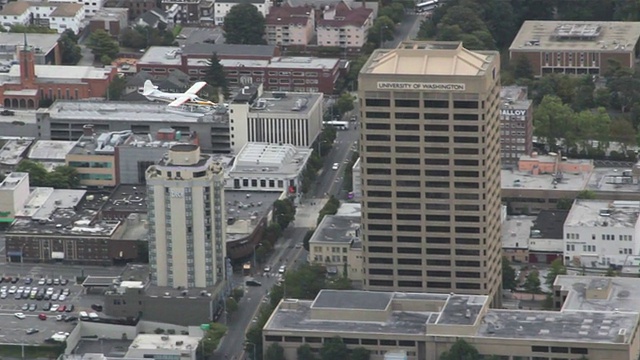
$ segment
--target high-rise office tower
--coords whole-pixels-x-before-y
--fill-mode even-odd
[[[199,146],[190,144],[173,145],[159,163],[148,168],[146,172],[150,228],[149,257],[153,284],[160,286],[183,287],[189,288],[214,286],[225,279],[225,268],[226,248],[225,244],[226,224],[224,220],[224,177],[222,167],[207,155],[201,155]]]
[[[359,98],[361,109],[362,232],[365,258],[365,289],[380,290],[481,294],[493,295],[498,303],[501,284],[500,167],[499,118],[500,102],[499,53],[492,51],[468,51],[456,42],[404,42],[395,49],[375,50],[359,74]]]

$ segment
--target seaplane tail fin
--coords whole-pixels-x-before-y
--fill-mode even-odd
[[[156,88],[152,83],[150,80],[146,80],[144,84],[143,91],[143,95],[146,96],[152,93]]]

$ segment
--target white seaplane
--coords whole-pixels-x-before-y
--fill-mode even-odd
[[[178,108],[184,105],[189,106],[199,106],[209,108],[217,106],[217,104],[208,100],[198,97],[197,93],[208,84],[205,82],[198,82],[196,83],[184,93],[174,93],[164,92],[158,89],[150,80],[146,80],[141,94],[151,101],[156,101],[167,102],[169,107]]]

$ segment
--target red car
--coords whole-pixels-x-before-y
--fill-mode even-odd
[[[42,320],[47,320],[47,315],[43,313],[40,313],[38,316],[39,319]]]
[[[65,312],[66,308],[66,306],[65,305],[61,305],[58,309],[57,311],[60,312]]]

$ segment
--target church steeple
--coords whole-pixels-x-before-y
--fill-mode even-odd
[[[33,85],[35,82],[35,68],[34,55],[31,49],[28,45],[27,36],[26,31],[24,34],[24,44],[23,48],[20,52],[19,57],[20,69],[20,73],[21,81],[23,85]]]

